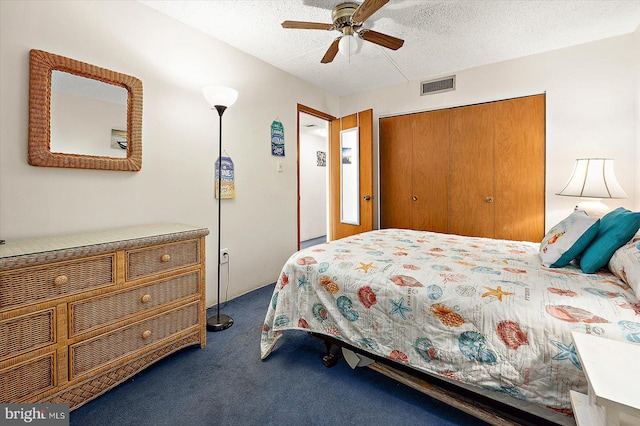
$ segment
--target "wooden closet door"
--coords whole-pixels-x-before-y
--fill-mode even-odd
[[[450,118],[450,166],[449,170],[450,184],[449,213],[450,233],[471,236],[493,237],[495,228],[494,221],[494,133],[495,103],[489,103],[451,109]]]
[[[495,102],[495,185],[495,238],[541,242],[544,235],[545,187],[545,94]]]
[[[412,190],[411,229],[424,230],[444,233],[448,232],[448,193],[449,187],[448,180],[449,158],[449,110],[437,110],[413,115],[412,180]]]
[[[412,123],[413,119],[411,115],[398,116],[379,119],[380,204],[380,228],[411,228],[411,215],[410,217],[412,190],[411,184],[412,174]]]

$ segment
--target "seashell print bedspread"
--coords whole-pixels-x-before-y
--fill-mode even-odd
[[[294,254],[283,267],[267,311],[261,339],[261,357],[267,358],[283,330],[298,329],[332,336],[377,355],[410,365],[418,370],[460,381],[560,411],[571,410],[569,389],[587,393],[587,383],[569,332],[576,330],[622,341],[640,342],[640,303],[626,284],[607,272],[585,275],[575,266],[554,269],[542,268],[538,254],[539,244],[469,237],[399,229],[384,229],[361,234],[303,250]]]

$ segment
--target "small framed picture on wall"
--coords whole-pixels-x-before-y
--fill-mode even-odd
[[[317,151],[317,166],[320,167],[326,167],[326,152],[321,151]]]

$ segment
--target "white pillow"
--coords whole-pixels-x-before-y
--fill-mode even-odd
[[[578,210],[573,212],[571,215],[549,230],[541,242],[539,253],[543,265],[551,268],[564,267],[581,254],[595,237],[598,231],[600,220],[597,218],[589,217],[586,212]]]
[[[610,271],[615,275],[624,281],[634,290],[636,297],[640,299],[640,233],[637,233],[628,243],[616,250],[609,262],[608,266]]]

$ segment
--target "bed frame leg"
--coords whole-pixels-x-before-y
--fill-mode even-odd
[[[339,359],[339,350],[340,350],[339,346],[332,343],[326,340],[324,340],[326,353],[323,357],[322,360],[325,367],[330,368],[336,365]]]

